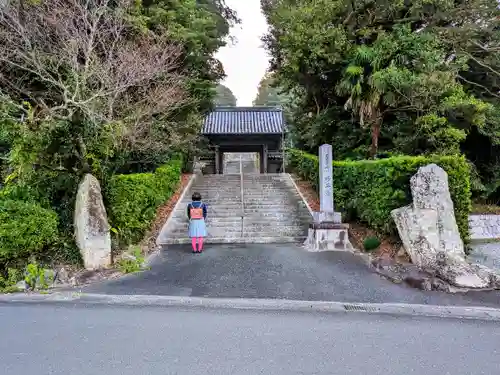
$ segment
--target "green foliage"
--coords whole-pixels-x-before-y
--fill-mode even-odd
[[[56,213],[52,210],[46,209],[35,203],[10,200],[0,200],[0,266],[25,259],[31,256],[35,256],[42,255],[44,251],[58,240],[58,218]]]
[[[288,95],[284,95],[280,92],[280,88],[274,86],[274,80],[272,74],[266,74],[261,80],[258,87],[257,95],[253,103],[254,106],[265,106],[284,107],[290,99]]]
[[[380,240],[376,237],[368,237],[364,239],[363,243],[363,247],[365,251],[370,252],[377,249],[380,245],[381,244]]]
[[[399,156],[376,160],[350,161],[334,161],[333,166],[334,196],[336,207],[345,213],[350,220],[359,220],[366,223],[373,229],[387,233],[395,233],[395,225],[390,214],[392,210],[411,203],[410,179],[417,171],[419,167],[432,163],[439,165],[447,172],[450,192],[454,205],[455,215],[461,236],[466,242],[468,238],[468,216],[471,210],[470,173],[469,166],[465,158],[461,156]],[[311,182],[317,190],[319,179],[319,163],[317,157],[298,150],[291,149],[288,153],[288,159],[291,167],[300,177]]]
[[[145,259],[143,253],[142,255],[141,249],[137,246],[131,246],[131,256],[125,256],[121,259],[120,259],[118,263],[118,267],[121,272],[126,274],[131,273],[139,272],[145,269],[144,267],[145,263]]]
[[[119,238],[123,242],[127,244],[138,243],[149,228],[155,216],[157,208],[168,200],[175,191],[179,183],[182,166],[182,160],[172,160],[167,164],[159,168],[153,173],[145,173],[125,175],[116,175],[111,178],[106,189],[106,199],[108,212],[112,226],[117,229]]]
[[[0,293],[15,293],[21,291],[15,286],[19,281],[23,280],[23,276],[22,272],[17,269],[13,268],[8,268],[6,278],[0,272]]]
[[[178,151],[191,152],[198,139],[202,115],[212,107],[216,84],[224,78],[223,66],[213,56],[218,49],[226,44],[230,26],[238,21],[233,11],[221,0],[134,1],[121,3],[89,1],[83,13],[72,3],[64,3],[34,2],[20,4],[20,0],[13,0],[10,7],[0,7],[0,17],[14,21],[4,24],[0,38],[0,55],[7,56],[0,68],[2,80],[10,83],[0,88],[0,160],[1,184],[0,200],[23,200],[55,211],[59,218],[61,236],[55,246],[55,252],[42,251],[47,243],[40,232],[38,245],[33,235],[16,237],[25,225],[43,220],[43,215],[28,217],[13,232],[0,239],[0,266],[6,253],[16,252],[21,259],[35,251],[40,255],[72,262],[81,261],[72,239],[73,212],[78,184],[86,173],[93,173],[109,193],[106,199],[114,201],[109,214],[127,241],[138,238],[152,218],[157,203],[171,194],[173,174],[169,167],[156,169]],[[67,29],[77,24],[91,25],[95,22],[102,26],[79,36]],[[48,220],[37,229],[42,232],[53,222]],[[113,176],[126,173],[145,173],[140,176]],[[54,13],[68,15],[51,22]],[[102,46],[116,49],[102,54]],[[43,38],[48,33],[54,38]]]
[[[233,11],[225,5],[223,0],[177,0],[171,1],[153,0],[146,2],[140,2],[133,20],[141,27],[149,30],[161,37],[166,37],[184,46],[184,52],[179,61],[179,71],[189,73],[189,86],[190,96],[194,99],[191,106],[182,112],[181,117],[188,115],[190,111],[203,112],[212,108],[215,93],[216,82],[220,82],[224,77],[224,73],[221,63],[212,57],[218,49],[226,45],[227,37],[231,26],[239,21]]]
[[[230,107],[236,106],[237,102],[237,100],[232,91],[227,87],[221,84],[217,85],[216,90],[215,105],[220,107],[221,106],[232,106]]]
[[[34,262],[35,263],[29,263],[26,267],[24,280],[28,289],[33,290],[44,290],[48,289],[49,285],[53,283],[54,275],[52,271],[45,269],[38,264]]]
[[[481,195],[500,201],[500,189],[497,184],[500,161],[500,9],[496,0],[472,0],[467,2],[431,1],[390,2],[383,0],[366,1],[294,0],[261,0],[262,8],[270,28],[263,40],[271,59],[270,70],[276,85],[294,97],[288,123],[295,146],[309,152],[316,152],[318,146],[324,143],[333,144],[335,160],[364,159],[370,154],[390,154],[427,155],[435,153],[453,155],[461,151],[476,167]]]

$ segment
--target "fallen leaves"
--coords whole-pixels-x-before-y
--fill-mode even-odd
[[[320,207],[320,203],[318,195],[312,186],[310,182],[305,181],[294,175],[292,177],[302,195],[303,195],[310,208],[314,211],[319,211]]]

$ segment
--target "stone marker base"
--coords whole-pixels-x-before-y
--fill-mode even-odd
[[[327,212],[315,211],[317,212],[313,212],[313,219],[315,223],[325,223],[323,222],[341,224],[342,222],[341,212]]]
[[[341,224],[333,222],[323,222],[321,223],[312,223],[309,225],[308,236],[304,244],[305,248],[310,252],[329,251],[351,251],[353,248],[349,240],[348,234],[349,224]]]

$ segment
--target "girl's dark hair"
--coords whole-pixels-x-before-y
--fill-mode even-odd
[[[202,198],[200,193],[196,192],[194,192],[192,196],[192,200],[195,201],[201,201]]]

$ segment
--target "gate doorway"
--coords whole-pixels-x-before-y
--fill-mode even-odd
[[[259,153],[252,153],[248,152],[244,153],[238,153],[231,152],[223,154],[223,167],[222,169],[224,174],[252,174],[260,172],[260,166]]]

